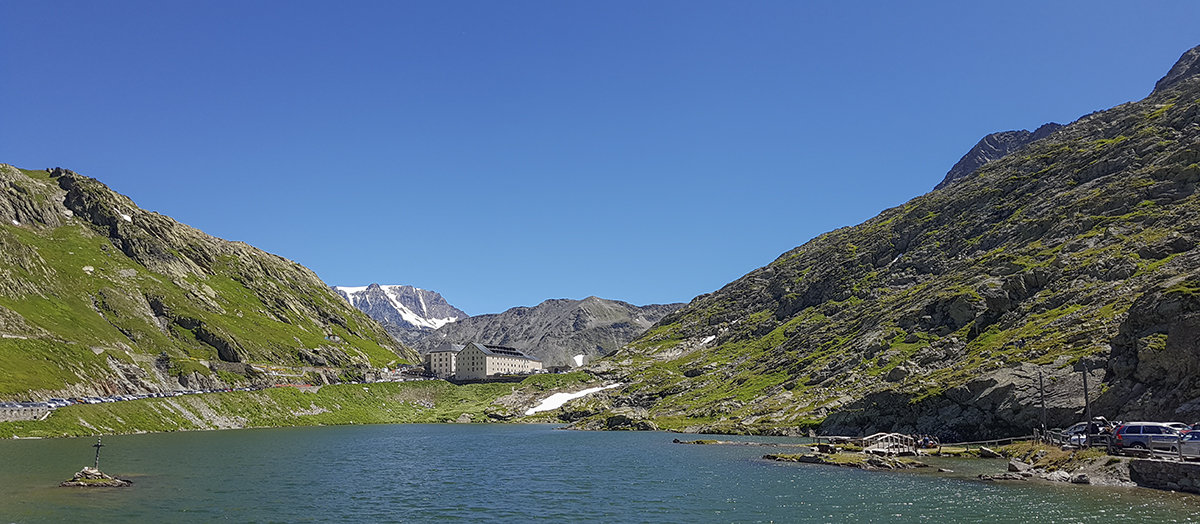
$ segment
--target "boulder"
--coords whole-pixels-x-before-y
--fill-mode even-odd
[[[1059,470],[1061,471],[1056,471],[1045,474],[1042,478],[1052,481],[1061,482],[1068,482],[1072,479],[1069,473]]]
[[[980,458],[1003,458],[1001,454],[989,448],[985,447],[981,447],[979,451]]]
[[[1029,471],[1032,467],[1032,466],[1018,460],[1013,459],[1008,462],[1008,472],[1014,472],[1019,473]]]

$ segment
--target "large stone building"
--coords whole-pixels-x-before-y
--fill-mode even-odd
[[[459,380],[479,380],[498,375],[526,374],[539,372],[543,370],[542,362],[516,349],[507,347],[472,343],[463,346],[446,343],[425,355],[425,365],[430,372],[441,378],[453,377]]]
[[[456,368],[457,353],[463,349],[463,345],[444,343],[437,348],[424,355],[424,364],[427,370],[440,378],[448,378],[454,375]]]

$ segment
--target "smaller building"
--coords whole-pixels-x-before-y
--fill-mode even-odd
[[[424,359],[425,368],[431,373],[440,378],[448,378],[456,374],[457,366],[457,355],[464,347],[463,345],[447,343],[444,343],[437,348],[425,354]]]
[[[513,348],[475,343],[470,343],[457,352],[455,362],[455,377],[460,380],[480,380],[496,375],[526,374],[540,372],[543,368],[541,361],[525,354],[521,351]]]

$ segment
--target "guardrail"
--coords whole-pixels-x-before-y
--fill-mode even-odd
[[[941,447],[961,447],[969,450],[971,446],[981,447],[1005,445],[1018,441],[1032,440],[1036,440],[1036,435],[1030,436],[1023,436],[989,440],[951,443],[942,443]]]

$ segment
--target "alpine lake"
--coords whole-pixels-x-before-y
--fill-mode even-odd
[[[215,522],[427,522],[431,521],[574,522],[1114,522],[1140,520],[1160,522],[1200,520],[1200,496],[1134,488],[1113,488],[1034,482],[993,483],[973,480],[978,474],[1004,471],[1004,460],[926,458],[931,468],[884,472],[762,460],[763,453],[796,453],[795,448],[760,446],[682,445],[671,442],[676,435],[657,432],[586,432],[559,430],[550,425],[425,425],[419,424],[288,428],[106,436],[99,462],[103,472],[135,482],[128,488],[61,488],[56,485],[93,461],[95,438],[0,441],[0,522]],[[759,442],[800,443],[800,439],[757,437],[721,437]],[[937,473],[938,467],[953,469],[955,473]]]

